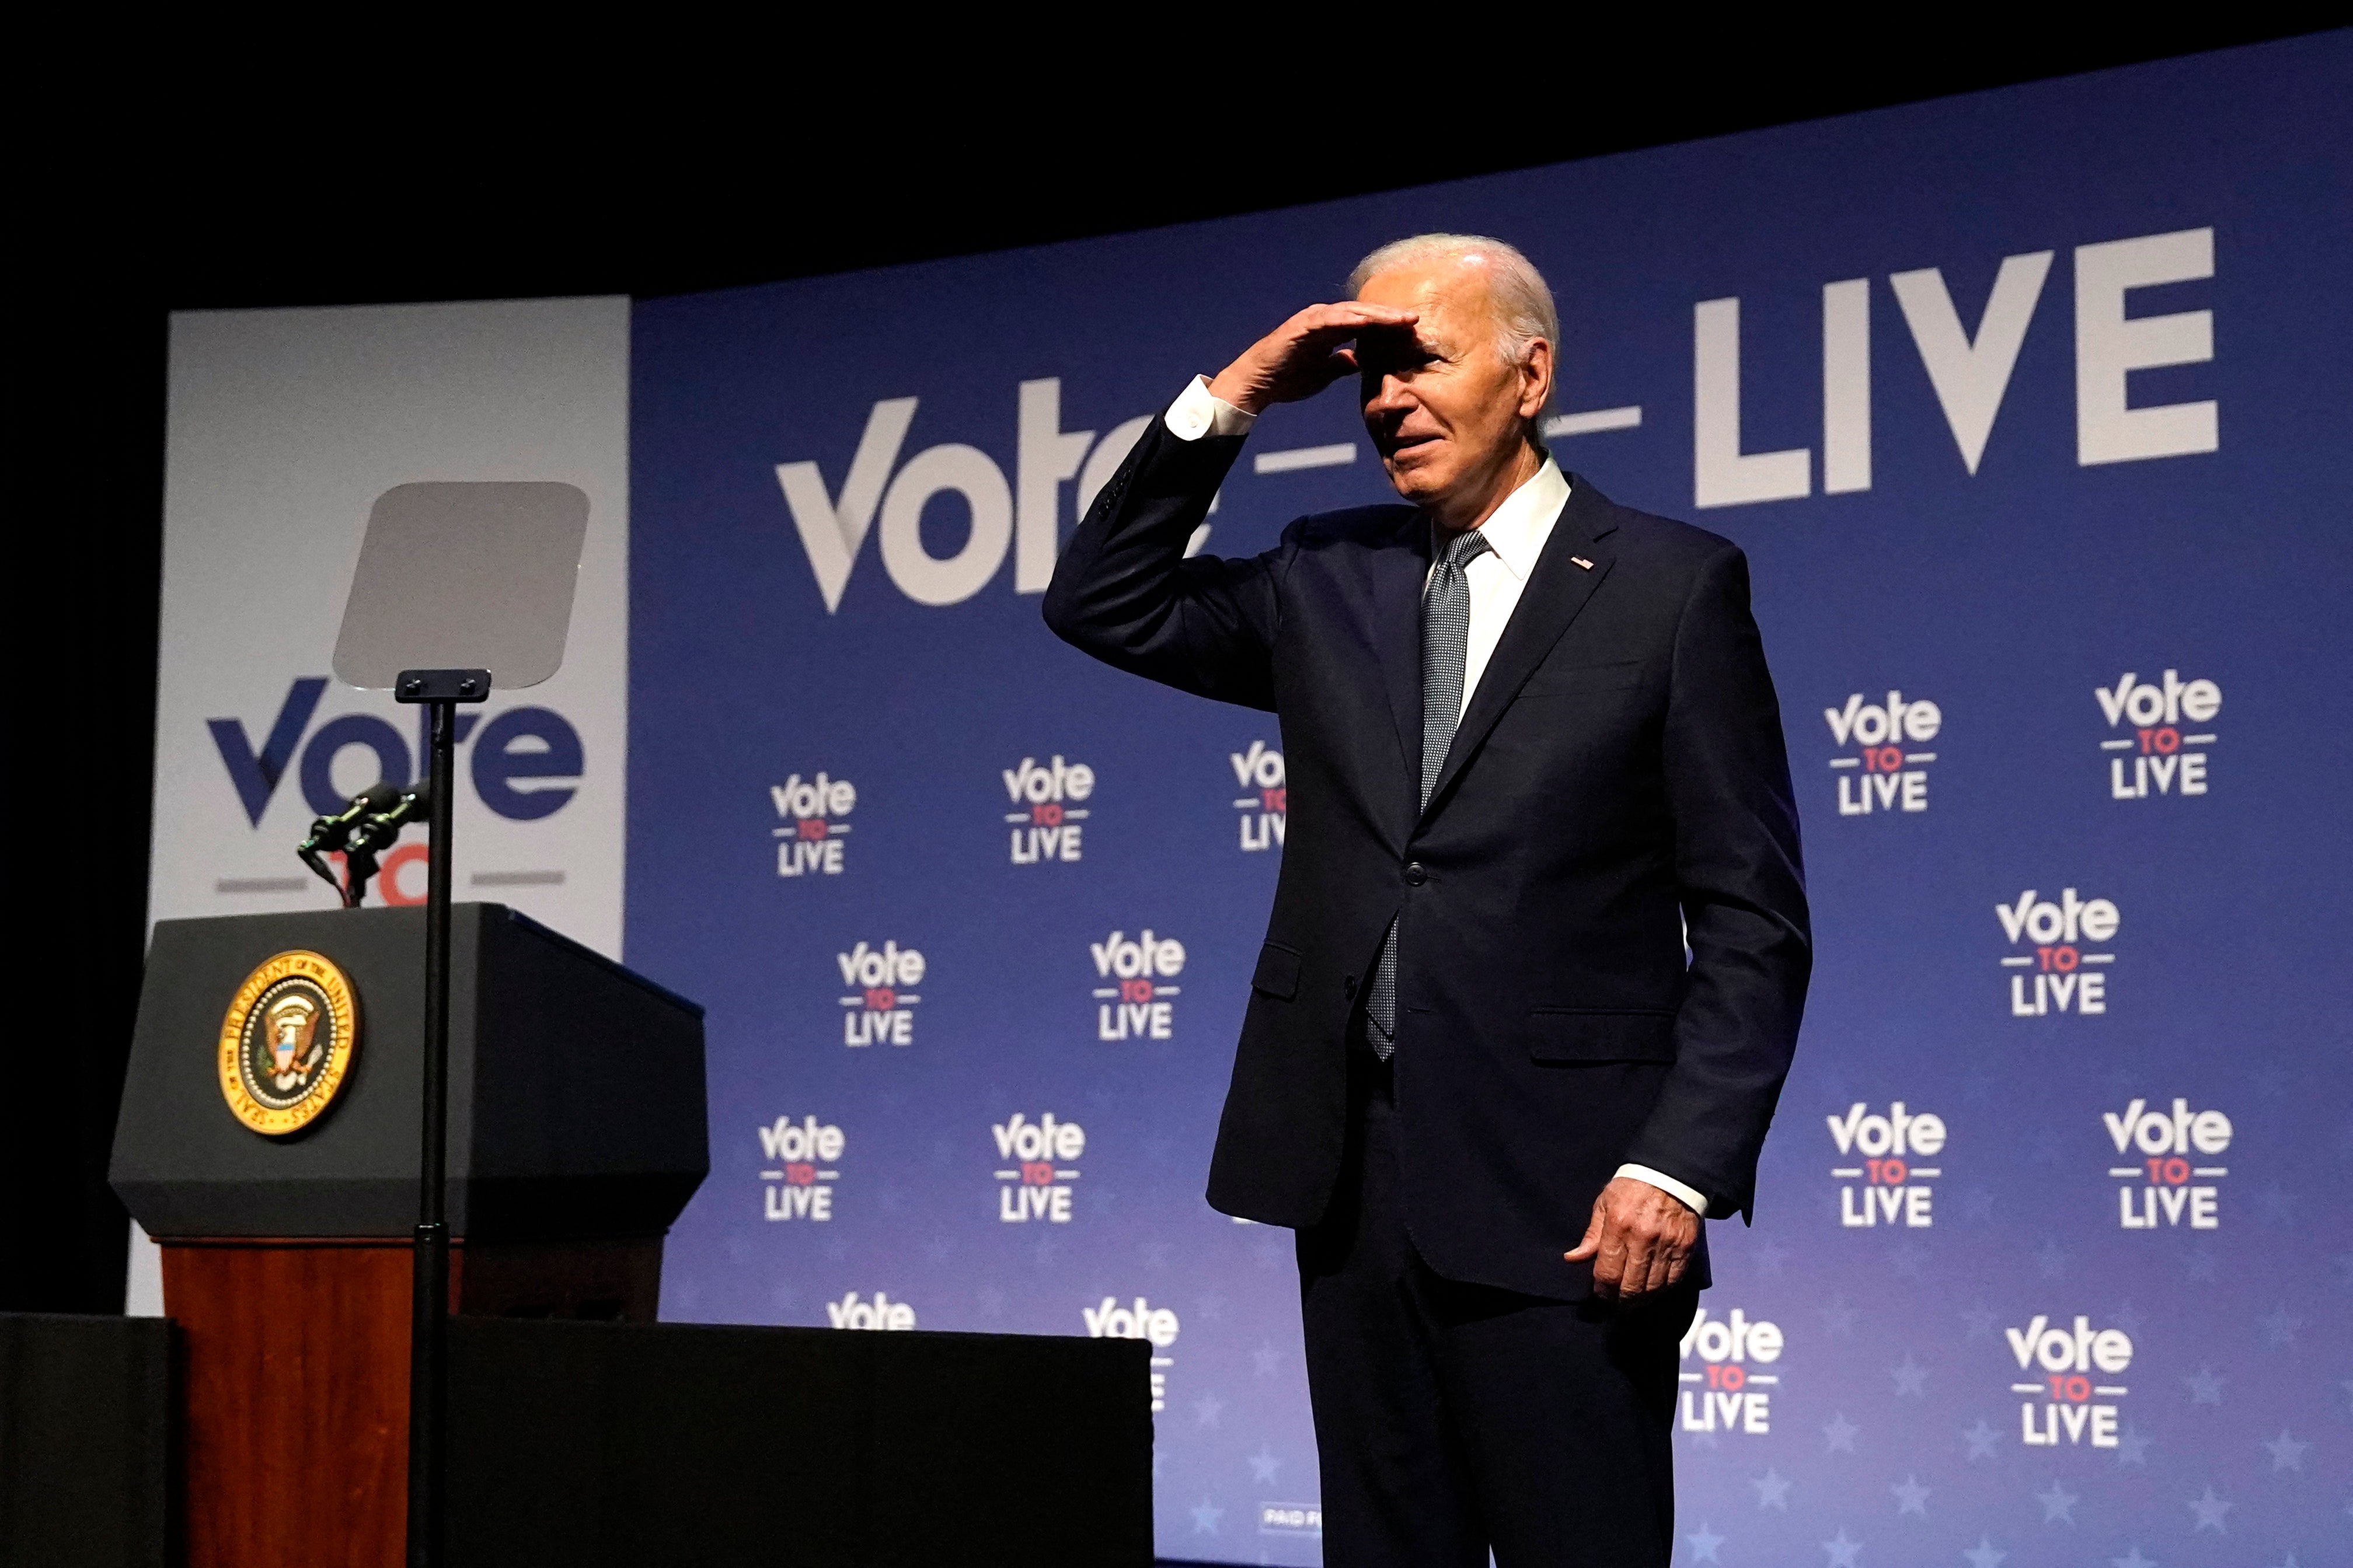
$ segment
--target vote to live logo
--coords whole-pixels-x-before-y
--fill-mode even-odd
[[[1097,1307],[1081,1309],[1086,1331],[1090,1338],[1138,1339],[1147,1341],[1157,1352],[1172,1349],[1181,1330],[1178,1316],[1173,1310],[1151,1308],[1144,1296],[1135,1297],[1132,1307],[1120,1306],[1114,1298],[1106,1294]],[[1174,1363],[1172,1356],[1155,1353],[1149,1358],[1151,1412],[1159,1415],[1165,1408],[1166,1377]]]
[[[1283,753],[1267,747],[1262,741],[1254,741],[1247,752],[1228,754],[1240,789],[1250,793],[1236,798],[1232,804],[1240,814],[1240,848],[1244,852],[1258,852],[1282,847],[1287,816],[1287,785]]]
[[[2202,726],[2216,717],[2223,699],[2218,684],[2203,678],[2182,682],[2174,668],[2167,668],[2159,684],[2138,683],[2134,672],[2124,672],[2114,688],[2094,688],[2094,695],[2111,731],[2128,726],[2130,734],[2101,742],[2101,751],[2109,753],[2111,799],[2145,799],[2153,795],[2202,795],[2208,792],[2208,749],[2218,740],[2212,731],[2183,732],[2182,725]]]
[[[827,1302],[826,1309],[831,1328],[867,1331],[912,1331],[917,1326],[915,1310],[910,1303],[891,1301],[886,1292],[878,1290],[871,1302],[860,1300],[859,1291],[851,1290],[839,1302]]]
[[[2138,1152],[2141,1163],[2110,1167],[2108,1176],[2133,1184],[2118,1187],[2120,1228],[2154,1230],[2188,1225],[2191,1229],[2219,1229],[2219,1187],[2206,1184],[2228,1177],[2228,1168],[2219,1163],[2191,1164],[2191,1155],[2219,1156],[2229,1150],[2234,1131],[2228,1116],[2216,1110],[2192,1110],[2186,1098],[2174,1098],[2170,1113],[2148,1107],[2147,1100],[2136,1097],[2121,1114],[2102,1112],[2103,1121],[2119,1156]]]
[[[1098,1039],[1109,1042],[1131,1038],[1170,1039],[1173,1034],[1173,1003],[1180,988],[1166,983],[1181,973],[1187,958],[1183,944],[1173,939],[1160,939],[1147,927],[1134,941],[1114,930],[1104,942],[1089,944],[1101,980],[1113,983],[1097,986],[1092,994],[1098,1002]]]
[[[767,1221],[830,1221],[830,1200],[840,1173],[836,1166],[847,1146],[844,1132],[838,1125],[818,1123],[809,1115],[797,1126],[781,1115],[772,1124],[756,1129],[765,1159],[778,1164],[759,1172],[765,1186],[765,1214]]]
[[[822,770],[807,782],[795,773],[783,784],[770,785],[772,800],[782,825],[772,830],[777,847],[777,875],[791,878],[816,875],[839,875],[843,869],[844,851],[843,839],[852,829],[844,820],[855,808],[857,795],[854,785],[848,780],[831,780]]]
[[[1068,1163],[1082,1157],[1085,1145],[1084,1129],[1076,1122],[1059,1121],[1050,1111],[1032,1124],[1018,1112],[1006,1122],[991,1125],[999,1158],[1018,1163],[997,1170],[1001,1223],[1025,1223],[1036,1218],[1057,1224],[1068,1223],[1071,1217],[1070,1184],[1079,1180],[1081,1172]]]
[[[855,1047],[883,1042],[901,1047],[912,1045],[913,1013],[908,1010],[921,1003],[922,997],[908,988],[923,984],[926,967],[923,956],[917,949],[899,949],[894,941],[888,941],[877,951],[861,940],[850,951],[836,955],[844,985],[857,988],[839,999],[844,1011],[844,1045]]]
[[[2039,900],[2035,889],[2023,889],[2014,905],[1994,906],[2002,929],[2010,944],[2031,943],[2031,952],[2000,958],[2000,966],[2010,970],[2010,1014],[2019,1017],[2039,1017],[2073,1011],[2084,1016],[2105,1012],[2105,974],[2097,967],[2114,963],[2115,953],[2093,951],[2088,944],[2105,944],[2116,938],[2121,915],[2116,903],[2101,897],[2084,901],[2072,887],[2063,889],[2060,903]]]
[[[1862,1164],[1833,1167],[1830,1174],[1840,1183],[1841,1226],[1848,1227],[1898,1226],[1924,1228],[1933,1226],[1933,1189],[1923,1182],[1941,1178],[1941,1167],[1911,1163],[1911,1155],[1937,1156],[1946,1145],[1947,1132],[1939,1116],[1909,1111],[1900,1100],[1892,1103],[1886,1115],[1867,1112],[1864,1102],[1855,1101],[1845,1115],[1825,1118],[1840,1155],[1865,1155]]]
[[[2129,1368],[2134,1352],[2133,1340],[2120,1329],[2092,1330],[2087,1316],[2075,1316],[2072,1330],[2052,1326],[2047,1315],[2037,1314],[2026,1328],[2004,1330],[2021,1373],[2042,1372],[2042,1381],[2013,1383],[2011,1392],[2028,1396],[2021,1405],[2021,1441],[2028,1446],[2078,1446],[2088,1437],[2093,1447],[2116,1447],[2116,1405],[2107,1402],[2126,1396],[2129,1389],[2120,1383],[2094,1379],[2118,1376]]]
[[[1923,700],[1905,700],[1898,690],[1889,689],[1884,705],[1865,705],[1861,691],[1852,694],[1843,708],[1823,710],[1836,746],[1854,745],[1854,754],[1834,756],[1828,764],[1837,773],[1838,810],[1842,816],[1896,811],[1917,813],[1927,810],[1927,766],[1937,759],[1934,751],[1905,749],[1907,742],[1917,747],[1934,740],[1941,729],[1941,710],[1935,702]]]
[[[1097,780],[1091,765],[1068,763],[1058,753],[1043,767],[1032,757],[1025,756],[1017,769],[999,770],[1014,809],[1003,818],[1010,827],[1010,860],[1015,865],[1080,861],[1082,858],[1082,824],[1091,813],[1076,804],[1090,799]]]
[[[1748,1364],[1769,1365],[1778,1362],[1783,1351],[1783,1332],[1772,1321],[1746,1320],[1741,1309],[1735,1308],[1726,1319],[1713,1319],[1707,1308],[1701,1307],[1681,1342],[1681,1356],[1687,1363],[1696,1352],[1704,1370],[1681,1372],[1680,1420],[1684,1431],[1765,1435],[1769,1432],[1770,1390],[1778,1386],[1778,1374],[1752,1372]]]

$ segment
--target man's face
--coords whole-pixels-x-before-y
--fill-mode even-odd
[[[1410,503],[1440,510],[1486,493],[1523,451],[1525,422],[1542,408],[1551,376],[1549,345],[1526,366],[1514,366],[1503,358],[1483,258],[1439,259],[1383,271],[1367,279],[1357,296],[1363,301],[1417,310],[1416,326],[1366,332],[1356,340],[1363,418],[1396,491]]]

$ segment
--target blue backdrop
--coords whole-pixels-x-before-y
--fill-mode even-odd
[[[710,1004],[714,1173],[670,1238],[665,1314],[710,1321],[1145,1335],[1155,1341],[1157,1540],[1171,1557],[1312,1563],[1320,1554],[1290,1235],[1217,1215],[1201,1200],[1207,1157],[1279,855],[1283,800],[1277,722],[1123,679],[1055,643],[1037,616],[1051,552],[1145,417],[1392,237],[1443,227],[1512,237],[1553,281],[1565,323],[1556,456],[1617,500],[1722,530],[1749,551],[1804,817],[1819,958],[1804,1037],[1760,1179],[1755,1227],[1716,1226],[1716,1286],[1683,1359],[1679,1563],[2320,1564],[2352,1534],[2353,1068],[2347,1060],[2348,532],[2348,35],[2342,34],[1374,198],[1023,252],[639,304],[634,333],[628,961]],[[1266,417],[1224,490],[1206,548],[1257,552],[1293,516],[1387,495],[1345,391]]]

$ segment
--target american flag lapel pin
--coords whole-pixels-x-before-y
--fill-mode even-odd
[[[1584,570],[1590,571],[1594,569],[1594,563],[1580,556],[1572,555],[1570,559],[1573,563]]]

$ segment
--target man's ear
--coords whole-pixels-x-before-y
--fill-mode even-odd
[[[1523,419],[1533,420],[1540,415],[1549,401],[1554,375],[1554,346],[1546,340],[1536,338],[1529,341],[1525,362],[1519,367],[1522,384],[1518,412]]]

